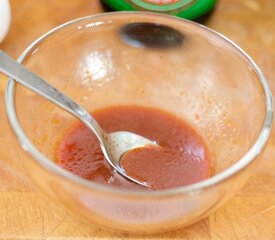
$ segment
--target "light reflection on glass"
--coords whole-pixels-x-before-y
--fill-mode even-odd
[[[85,58],[80,67],[80,74],[82,77],[82,84],[86,86],[91,86],[92,82],[100,82],[100,84],[103,84],[103,82],[108,82],[109,80],[108,76],[110,72],[112,69],[112,63],[111,52],[107,51],[96,51],[86,55]]]
[[[98,22],[94,22],[86,24],[85,27],[86,28],[90,28],[101,25],[105,22],[99,21]]]

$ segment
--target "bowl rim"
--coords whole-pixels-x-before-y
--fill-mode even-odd
[[[20,56],[17,61],[21,63],[29,53],[33,49],[41,42],[48,37],[62,29],[73,24],[83,22],[89,20],[94,21],[98,18],[106,16],[134,16],[134,15],[166,18],[176,21],[183,21],[202,29],[222,39],[228,44],[232,46],[248,63],[255,72],[263,89],[265,96],[266,113],[261,131],[255,142],[240,160],[225,170],[218,174],[207,179],[190,185],[169,189],[154,191],[121,189],[96,183],[72,174],[48,159],[45,155],[37,149],[35,147],[25,134],[17,118],[14,102],[14,90],[15,84],[14,80],[10,78],[7,84],[5,92],[5,105],[8,118],[10,125],[18,140],[23,150],[29,154],[34,160],[37,163],[51,173],[77,184],[90,190],[123,195],[127,195],[127,197],[158,197],[173,196],[181,194],[189,194],[193,192],[197,192],[209,187],[213,186],[228,179],[242,170],[252,162],[261,152],[266,144],[271,132],[273,117],[273,105],[272,94],[268,83],[258,65],[254,62],[250,56],[235,43],[223,35],[205,26],[188,20],[184,20],[177,17],[157,13],[141,12],[134,12],[129,11],[125,12],[101,13],[75,19],[60,25],[47,32],[30,44],[23,52]]]

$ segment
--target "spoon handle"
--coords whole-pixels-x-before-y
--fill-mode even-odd
[[[37,94],[47,99],[62,108],[76,117],[86,124],[94,133],[98,138],[101,141],[103,133],[100,127],[97,122],[93,119],[87,111],[74,101],[70,98],[46,82],[38,76],[30,71],[22,65],[8,56],[4,52],[0,50],[0,72],[9,77],[10,77],[20,84]]]

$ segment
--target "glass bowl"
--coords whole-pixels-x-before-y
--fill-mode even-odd
[[[95,15],[75,20],[64,24],[45,34],[29,46],[19,58],[21,63],[81,104],[88,110],[92,111],[110,106],[127,105],[136,105],[157,108],[170,112],[190,123],[201,135],[208,147],[213,165],[213,177],[194,184],[173,189],[157,191],[135,191],[112,188],[83,179],[61,168],[54,162],[56,146],[66,131],[76,120],[69,114],[14,82],[10,78],[6,91],[6,109],[11,126],[22,148],[19,153],[20,158],[30,175],[45,193],[88,221],[117,230],[144,233],[165,231],[178,228],[190,224],[203,218],[222,205],[236,193],[248,180],[256,166],[269,136],[272,122],[272,96],[268,85],[261,71],[249,56],[235,44],[221,35],[205,27],[192,22],[165,15],[146,13],[135,13],[128,12]],[[151,23],[155,26],[165,26],[174,30],[182,36],[181,44],[160,46],[134,45],[135,41],[129,41],[120,33],[128,23]],[[154,40],[154,31],[150,33],[141,31],[139,37],[147,39],[148,35]]]

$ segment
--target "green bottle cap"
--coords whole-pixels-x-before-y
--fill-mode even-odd
[[[158,12],[171,14],[179,17],[188,19],[193,20],[207,13],[213,9],[216,3],[216,0],[118,0],[103,0],[107,6],[108,5],[111,8],[118,11],[129,11],[138,10]]]

